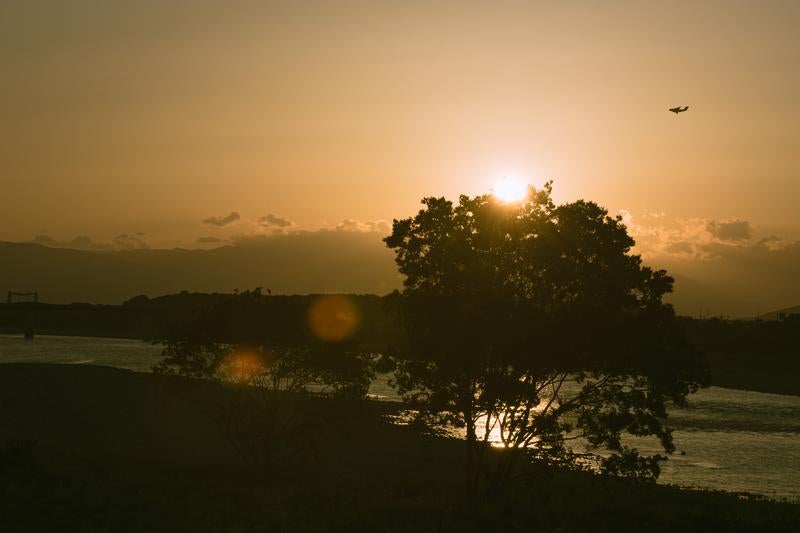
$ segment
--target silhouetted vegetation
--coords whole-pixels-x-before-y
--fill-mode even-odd
[[[604,472],[641,479],[657,478],[661,456],[643,457],[622,439],[622,434],[657,437],[666,452],[674,451],[670,429],[665,424],[668,404],[686,407],[686,397],[707,380],[695,350],[687,342],[670,306],[662,303],[662,296],[671,290],[672,278],[642,265],[639,257],[629,253],[633,242],[619,218],[610,218],[605,210],[587,201],[555,206],[549,184],[520,204],[503,204],[492,196],[462,197],[456,205],[442,198],[425,198],[423,209],[413,218],[396,221],[387,243],[394,251],[406,288],[391,299],[408,337],[408,345],[395,353],[398,363],[396,382],[408,403],[430,424],[450,423],[466,429],[466,467],[468,492],[481,492],[486,481],[494,492],[505,486],[523,457],[576,466],[596,462]],[[504,445],[504,454],[492,464],[486,457],[492,439]],[[571,444],[579,440],[583,449]]]
[[[258,289],[239,293],[201,312],[193,322],[176,326],[166,335],[155,341],[165,344],[163,361],[153,369],[160,374],[225,381],[257,386],[275,391],[306,392],[311,385],[316,392],[329,392],[335,395],[362,398],[375,376],[379,355],[349,336],[331,341],[315,336],[309,324],[309,316],[314,300],[265,295]],[[343,310],[332,309],[329,316],[323,318],[336,328],[343,319],[359,320],[359,317],[342,317]]]

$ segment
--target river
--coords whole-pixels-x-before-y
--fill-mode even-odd
[[[670,422],[675,429],[674,439],[678,453],[673,454],[664,467],[659,482],[693,487],[759,494],[772,498],[800,502],[800,397],[711,387],[690,397],[690,409],[671,411]],[[20,336],[0,335],[0,362],[26,362],[103,365],[143,372],[149,371],[160,359],[161,347],[134,340],[80,337],[38,336],[32,341],[26,341]],[[376,382],[371,391],[374,397],[393,399],[395,394],[382,382]],[[645,446],[640,450],[655,453],[658,449]]]

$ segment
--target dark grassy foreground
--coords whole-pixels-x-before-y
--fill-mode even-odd
[[[261,399],[248,392],[174,381],[102,367],[0,364],[0,531],[604,531],[797,531],[800,526],[800,506],[762,501],[743,501],[731,494],[684,491],[662,486],[635,486],[596,476],[531,467],[517,488],[492,503],[466,505],[462,498],[460,442],[423,436],[406,427],[391,426],[381,420],[394,406],[375,402],[352,403],[286,395],[271,399],[274,415],[255,418],[248,407]],[[259,440],[255,450],[272,449],[271,455],[237,452],[234,445]],[[244,439],[228,438],[238,428]]]

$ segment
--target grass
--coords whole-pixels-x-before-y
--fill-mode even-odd
[[[589,474],[560,471],[532,465],[515,487],[502,497],[483,503],[467,502],[463,497],[461,470],[463,449],[458,441],[427,436],[383,421],[397,407],[381,402],[345,402],[293,395],[262,396],[251,391],[161,378],[114,369],[88,366],[0,364],[0,528],[4,531],[398,531],[700,531],[796,531],[800,526],[800,506],[757,500],[745,501],[731,494],[680,490],[671,487],[633,485]]]

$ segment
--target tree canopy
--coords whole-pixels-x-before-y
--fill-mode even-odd
[[[668,403],[685,407],[688,394],[706,381],[698,355],[685,339],[671,307],[661,299],[672,289],[673,280],[665,271],[650,269],[631,250],[634,242],[620,219],[594,203],[583,200],[555,206],[550,182],[540,190],[530,188],[528,197],[521,203],[503,203],[491,195],[461,196],[456,204],[443,198],[425,198],[417,216],[394,221],[392,234],[385,239],[404,278],[404,288],[390,299],[409,342],[394,354],[398,360],[396,383],[401,393],[423,420],[466,427],[468,485],[474,491],[487,475],[486,450],[489,441],[509,451],[492,469],[495,482],[509,476],[518,457],[523,454],[573,465],[595,464],[606,472],[651,479],[658,476],[661,456],[641,457],[623,434],[658,438],[666,452],[674,451],[671,432],[665,423]]]

